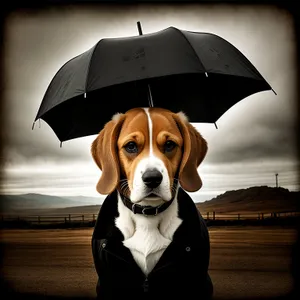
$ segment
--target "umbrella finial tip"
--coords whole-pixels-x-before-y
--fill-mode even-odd
[[[141,22],[139,21],[138,20],[137,24],[139,35],[143,35],[142,31]]]

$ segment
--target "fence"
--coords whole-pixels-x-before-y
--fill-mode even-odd
[[[263,220],[269,218],[275,219],[276,218],[296,217],[300,217],[300,212],[298,211],[286,212],[287,211],[283,212],[279,212],[259,213],[252,212],[254,213],[225,213],[207,212],[203,214],[204,219],[209,220]]]
[[[0,223],[5,224],[3,223],[14,222],[20,223],[24,222],[28,224],[41,225],[47,225],[64,224],[68,225],[73,224],[89,224],[94,225],[97,218],[97,214],[69,214],[65,215],[18,215],[20,216],[12,215],[2,215],[0,218]],[[293,211],[291,212],[281,212],[259,213],[226,213],[206,212],[202,213],[203,218],[207,221],[223,220],[227,221],[238,220],[259,220],[274,219],[294,217],[300,217],[300,211]]]
[[[67,215],[22,215],[18,216],[14,215],[2,215],[1,217],[1,221],[2,223],[7,222],[26,222],[32,224],[36,224],[40,225],[45,224],[66,224],[77,223],[84,224],[94,222],[96,221],[97,215],[95,214],[69,214]]]

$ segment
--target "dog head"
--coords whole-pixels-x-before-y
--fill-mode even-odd
[[[102,172],[100,179],[97,185],[97,191],[101,194],[109,194],[116,189],[135,203],[145,200],[159,200],[168,201],[173,198],[179,183],[182,188],[189,192],[198,191],[202,185],[197,169],[207,153],[207,143],[197,130],[189,123],[187,118],[182,112],[174,113],[168,110],[159,108],[136,108],[128,111],[124,114],[117,114],[106,124],[92,144],[91,151],[94,160]]]

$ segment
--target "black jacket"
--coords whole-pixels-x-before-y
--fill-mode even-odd
[[[154,268],[147,277],[144,274],[135,262],[131,254],[130,250],[123,246],[123,236],[119,229],[115,226],[114,219],[118,216],[117,203],[117,191],[114,192],[106,198],[99,212],[98,218],[95,226],[92,238],[92,249],[95,267],[98,275],[97,294],[98,298],[102,300],[111,299],[119,299],[120,295],[124,299],[137,299],[141,300],[148,299],[166,299],[166,298],[182,296],[186,299],[211,299],[213,288],[208,272],[210,252],[209,236],[205,222],[196,207],[192,200],[186,192],[180,189],[178,195],[179,216],[183,221],[175,233],[172,241]]]

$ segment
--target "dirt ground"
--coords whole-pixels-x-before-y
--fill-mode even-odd
[[[70,296],[95,297],[95,287],[97,279],[92,257],[91,244],[92,228],[85,229],[35,230],[1,230],[1,241],[4,246],[3,264],[2,268],[4,279],[8,281],[15,291],[23,293],[32,293],[49,296]],[[293,287],[293,278],[291,274],[291,251],[296,239],[297,230],[284,228],[248,227],[210,227],[211,250],[210,273],[214,286],[214,299],[253,299],[282,296],[290,292]]]

